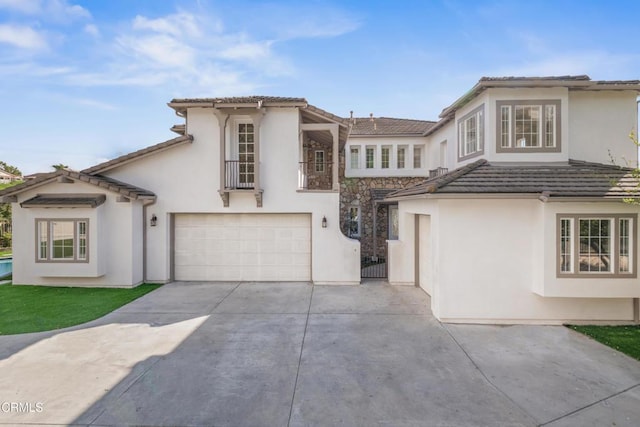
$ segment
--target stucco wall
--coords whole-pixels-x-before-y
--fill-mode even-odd
[[[218,192],[220,185],[219,130],[218,121],[210,109],[193,108],[188,111],[187,130],[194,138],[193,142],[139,160],[105,173],[119,180],[134,184],[157,193],[157,202],[147,208],[147,223],[152,213],[158,217],[158,226],[147,229],[148,246],[147,281],[170,281],[170,213],[310,213],[312,217],[312,280],[317,283],[359,283],[359,243],[344,236],[340,231],[339,192],[306,192],[298,190],[298,178],[300,153],[298,111],[292,108],[268,108],[262,120],[260,132],[260,181],[263,191],[263,206],[259,208],[251,190],[247,193],[231,193],[229,207],[225,208]],[[323,217],[327,218],[328,228],[322,229],[321,223]]]
[[[612,159],[617,165],[633,167],[637,166],[638,151],[636,146],[629,137],[631,131],[637,132],[637,116],[636,95],[630,92],[614,92],[610,91],[592,92],[569,92],[570,113],[568,124],[569,132],[572,143],[569,148],[569,158],[609,164]]]
[[[588,297],[594,279],[582,279],[579,284],[585,292],[579,297],[544,297],[534,293],[535,280],[550,281],[549,272],[555,273],[555,233],[553,239],[546,225],[551,214],[555,225],[555,213],[539,200],[493,199],[441,199],[430,201],[420,200],[406,201],[399,204],[401,219],[400,240],[390,247],[390,280],[396,284],[410,284],[414,279],[414,213],[430,214],[431,259],[420,260],[429,264],[423,271],[429,272],[433,284],[420,283],[427,289],[431,289],[432,310],[440,320],[450,322],[497,323],[535,323],[554,324],[571,321],[633,321],[632,299],[627,295],[624,299],[613,293],[607,297]]]
[[[455,118],[429,137],[430,168],[434,168],[439,151],[439,144],[447,139],[449,151],[449,168],[456,168],[481,158],[496,162],[565,162],[571,159],[609,164],[612,157],[618,165],[637,165],[637,149],[628,136],[632,130],[637,130],[637,117],[636,96],[633,92],[595,91],[570,91],[566,88],[493,88],[486,91],[456,112]],[[496,101],[535,100],[537,99],[560,100],[561,104],[560,113],[560,152],[538,153],[531,152],[501,153],[496,152],[497,137],[496,126]],[[458,161],[458,145],[457,122],[468,113],[483,104],[485,117],[484,154],[462,161]]]
[[[101,287],[129,287],[139,284],[142,280],[141,263],[137,265],[142,256],[142,229],[132,227],[135,221],[142,222],[142,208],[140,202],[118,203],[116,194],[102,191],[99,187],[79,182],[71,184],[53,183],[27,191],[20,195],[17,203],[12,203],[14,236],[13,243],[14,264],[13,269],[13,284],[90,286]],[[69,263],[63,262],[36,262],[36,219],[89,219],[89,243],[88,262]],[[42,193],[104,193],[107,197],[105,203],[95,208],[21,208],[20,203]]]

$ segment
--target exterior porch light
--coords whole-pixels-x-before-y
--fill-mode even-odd
[[[154,214],[153,213],[150,219],[150,225],[151,227],[155,227],[157,224],[157,216]]]
[[[327,228],[327,220],[326,216],[323,216],[322,221],[322,228]]]

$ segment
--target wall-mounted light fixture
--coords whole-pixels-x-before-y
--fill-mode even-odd
[[[150,219],[150,225],[151,227],[155,227],[157,224],[157,216],[154,214],[153,213]]]
[[[323,216],[322,223],[322,228],[327,228],[327,221],[326,216]]]

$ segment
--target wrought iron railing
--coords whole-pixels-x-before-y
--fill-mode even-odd
[[[225,189],[254,189],[255,173],[255,167],[254,162],[235,160],[227,160],[225,163]]]
[[[448,173],[448,168],[440,167],[438,167],[438,168],[430,170],[429,171],[429,179],[434,178],[445,174]]]

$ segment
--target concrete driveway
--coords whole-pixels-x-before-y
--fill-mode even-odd
[[[55,332],[0,337],[0,424],[184,425],[275,426],[327,425],[450,426],[637,426],[640,422],[640,363],[563,327],[442,325],[429,314],[427,296],[418,289],[375,284],[336,287],[301,284],[229,283],[172,283],[95,322]]]

